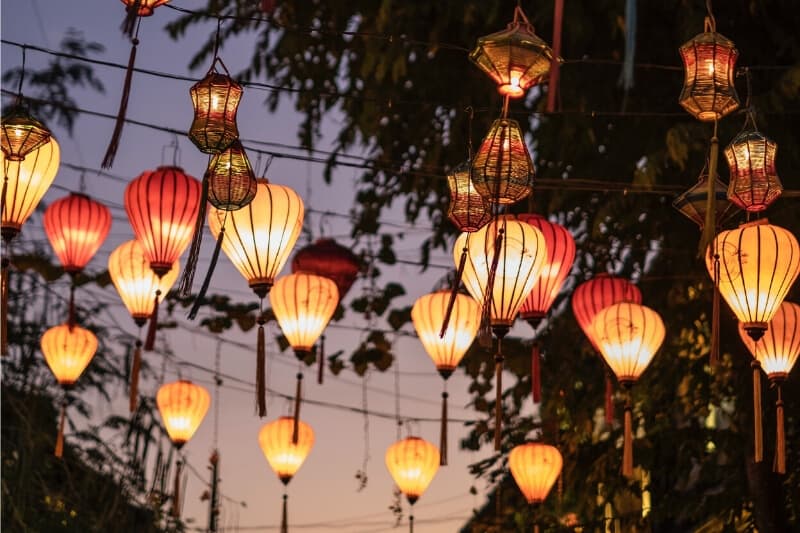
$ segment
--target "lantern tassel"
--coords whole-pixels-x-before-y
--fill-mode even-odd
[[[183,271],[179,285],[179,292],[180,296],[185,298],[190,296],[195,274],[203,237],[206,212],[208,200],[209,183],[208,170],[203,177],[202,184],[201,201],[195,223],[193,236],[187,261]],[[200,299],[198,295],[196,302]]]
[[[541,389],[540,366],[540,349],[538,341],[534,341],[532,346],[531,363],[531,370],[532,392],[533,402],[537,404],[541,402]]]
[[[623,454],[622,475],[627,478],[633,478],[633,443],[632,420],[632,408],[630,398],[626,399],[624,415],[624,431]]]
[[[448,438],[447,428],[448,422],[448,395],[447,391],[442,391],[442,408],[440,434],[440,466],[446,466],[448,462],[447,452],[448,448],[447,442]]]
[[[7,323],[8,315],[8,303],[9,283],[8,279],[10,271],[10,262],[5,256],[2,260],[2,266],[0,270],[2,279],[0,281],[0,355],[4,357],[8,355],[8,327]]]
[[[260,314],[258,319],[257,350],[256,386],[256,399],[258,416],[262,418],[266,416],[266,397],[265,370],[266,360],[265,345],[264,318]]]
[[[293,422],[292,444],[297,445],[299,438],[300,409],[301,404],[303,374],[299,371],[296,376],[297,380],[296,389]]]
[[[714,280],[712,312],[712,328],[711,337],[710,360],[711,365],[717,365],[719,362],[720,338],[720,293],[719,289],[720,269],[719,255],[715,250],[714,259]]]
[[[440,338],[444,338],[449,325],[450,320],[460,285],[466,263],[468,248],[465,246],[462,251],[457,271],[453,283],[448,303],[443,321],[439,335]]]
[[[325,335],[321,335],[319,344],[318,365],[318,370],[317,381],[319,385],[322,385],[324,380],[325,356]]]
[[[288,533],[288,495],[284,492],[283,496],[282,515],[280,531],[282,533]]]
[[[716,232],[716,187],[714,186],[717,175],[719,149],[718,128],[718,121],[714,120],[708,167],[709,171],[709,183],[706,201],[706,216],[703,231],[700,242],[698,254],[703,257],[709,245],[713,242]]]
[[[70,284],[70,291],[68,309],[68,326],[71,331],[74,327],[76,323],[75,296],[75,285],[74,278]]]
[[[782,475],[786,473],[786,459],[785,440],[784,417],[784,403],[782,399],[781,389],[780,385],[777,385],[776,420],[776,444],[774,472]]]
[[[613,424],[614,418],[613,383],[610,374],[606,371],[605,382],[605,419],[606,423],[610,425]]]
[[[173,491],[172,512],[172,516],[176,518],[180,518],[180,484],[180,478],[182,471],[182,462],[177,459],[176,464],[174,482]]]
[[[496,394],[495,417],[495,425],[494,446],[496,451],[501,451],[502,431],[502,420],[503,414],[502,397],[503,393],[502,386],[503,357],[501,347],[502,339],[498,338],[497,352],[495,355],[495,381]]]
[[[207,273],[199,292],[187,317],[192,320],[196,318],[200,306],[207,293],[214,270],[219,257],[221,248],[225,233],[224,225],[220,230],[210,261]]]
[[[134,0],[134,2],[126,8],[126,16],[121,26],[121,30],[123,34],[132,38],[138,17],[138,11],[141,6],[142,0]]]
[[[159,297],[161,294],[161,290],[156,290],[153,310],[151,315],[144,347],[144,351],[153,351],[155,343],[155,339],[158,326],[158,319]]]
[[[412,533],[414,532],[414,518],[413,514],[409,516],[409,532]]]
[[[754,463],[760,463],[763,459],[763,443],[762,424],[761,401],[761,366],[759,360],[755,360],[750,363],[753,371],[753,409],[754,431]]]
[[[119,144],[126,117],[128,102],[130,94],[132,78],[136,56],[137,48],[139,41],[137,37],[132,38],[132,46],[123,87],[119,108],[114,129],[102,163],[102,168],[107,169],[112,167]]]
[[[142,344],[141,340],[137,339],[135,346],[131,371],[129,393],[129,412],[132,413],[136,411],[138,396],[138,388],[141,363],[141,352]]]
[[[63,455],[64,441],[65,411],[66,411],[66,401],[63,401],[61,405],[59,422],[54,454],[55,457],[60,459]]]

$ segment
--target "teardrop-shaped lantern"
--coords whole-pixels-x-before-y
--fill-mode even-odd
[[[23,104],[18,103],[0,120],[0,146],[5,157],[10,161],[23,161],[27,155],[48,143],[51,139],[51,132],[47,127],[31,115]]]
[[[75,325],[71,327],[65,323],[48,329],[41,337],[41,348],[48,365],[60,385],[66,387],[73,385],[78,379],[95,355],[98,345],[97,337],[90,331]]]
[[[141,328],[152,314],[155,306],[154,295],[160,290],[159,301],[163,301],[177,279],[180,271],[180,264],[177,260],[165,275],[158,277],[152,270],[141,245],[137,240],[131,240],[120,245],[109,255],[108,264],[108,270],[112,281],[123,302],[137,325]]]
[[[730,183],[727,196],[730,201],[748,212],[758,212],[764,210],[781,195],[783,188],[777,173],[775,160],[777,151],[777,144],[757,131],[748,131],[740,134],[725,148],[724,153],[730,169]]]
[[[709,176],[706,169],[698,178],[698,182],[675,199],[672,206],[703,229],[705,224],[709,183]],[[727,195],[728,186],[718,178],[714,180],[715,210],[715,227],[720,227],[734,214],[739,211],[735,205],[729,201]]]
[[[700,121],[715,121],[739,108],[739,99],[735,89],[734,80],[738,52],[733,42],[717,32],[712,18],[706,18],[705,31],[682,45],[679,50],[684,65],[685,79],[679,102],[682,107]]]
[[[542,216],[533,214],[523,214],[519,218],[541,231],[544,237],[545,246],[547,253],[545,263],[530,293],[523,303],[520,309],[520,317],[528,322],[532,327],[536,328],[541,320],[545,317],[559,293],[566,277],[570,273],[576,252],[575,241],[571,234],[564,226],[550,222]]]
[[[440,459],[438,450],[436,446],[420,438],[412,436],[396,442],[388,448],[385,458],[386,465],[394,481],[400,490],[412,505],[416,502],[429,486],[439,468]]]
[[[665,338],[665,327],[660,315],[655,311],[643,305],[629,302],[621,302],[605,308],[596,314],[592,322],[593,333],[601,354],[622,385],[630,385],[637,380],[650,363]]]
[[[293,258],[291,264],[291,272],[306,272],[329,278],[336,284],[340,300],[345,296],[356,280],[361,270],[361,259],[348,248],[338,244],[333,239],[321,238],[315,242],[300,249]]]
[[[302,421],[298,422],[297,443],[293,442],[294,424],[293,417],[284,416],[263,426],[260,431],[258,437],[259,445],[270,466],[284,484],[288,484],[302,465],[313,447],[315,437],[311,426]]]
[[[299,358],[303,359],[309,353],[335,312],[339,300],[337,286],[330,278],[304,273],[294,273],[277,279],[269,294],[273,311],[282,331]]]
[[[89,262],[106,239],[112,223],[110,210],[104,205],[81,193],[72,193],[67,197],[52,202],[45,211],[43,223],[46,235],[56,255],[67,273],[74,274],[81,271]]]
[[[492,214],[490,205],[476,189],[472,179],[472,167],[470,161],[466,161],[455,167],[447,176],[450,193],[450,201],[448,209],[448,217],[460,232],[475,232],[490,222]]]
[[[226,149],[212,158],[208,168],[208,200],[211,205],[220,210],[227,211],[234,211],[240,209],[251,202],[256,195],[257,185],[256,179],[245,150],[237,139]]]
[[[179,450],[184,444],[190,440],[201,424],[209,408],[211,401],[210,396],[206,388],[183,379],[162,385],[157,392],[156,401],[165,428],[171,440]]]
[[[262,298],[268,293],[276,276],[284,266],[301,230],[304,216],[304,206],[302,200],[295,191],[286,186],[271,184],[265,179],[259,179],[255,199],[242,209],[228,213],[222,246],[223,250],[257,295]],[[211,208],[208,217],[209,226],[216,239],[220,231],[225,215],[224,211]]]
[[[740,322],[739,327],[740,337],[754,358],[758,360],[761,366],[771,380],[783,381],[787,379],[800,354],[800,305],[785,300],[778,308],[763,337],[756,342],[749,336]]]
[[[617,303],[626,302],[641,304],[642,298],[640,290],[632,283],[626,279],[603,273],[577,286],[573,293],[571,302],[574,315],[578,324],[596,351],[600,352],[600,348],[595,336],[592,326],[592,322],[597,313],[609,306]]]
[[[25,222],[33,212],[52,183],[58,171],[60,163],[60,147],[53,136],[50,141],[29,154],[21,161],[14,161],[6,158],[5,153],[0,154],[0,162],[8,179],[6,194],[6,203],[2,211],[2,237],[7,242],[14,238],[20,231]]]
[[[169,272],[174,264],[190,243],[195,220],[200,204],[202,187],[200,181],[184,173],[181,168],[173,166],[162,166],[153,171],[146,171],[128,185],[125,192],[125,208],[137,239],[141,244],[152,269],[157,275],[162,276]]]
[[[767,324],[773,317],[800,272],[800,246],[794,235],[788,230],[768,223],[766,219],[741,225],[736,229],[720,232],[710,246],[706,255],[706,264],[710,277],[714,277],[714,254],[718,253],[720,266],[719,291],[751,338],[758,340],[767,329]]]
[[[515,203],[531,195],[535,173],[535,169],[521,129],[517,121],[505,117],[494,121],[488,133],[484,138],[472,162],[472,178],[475,189],[487,202],[505,205]]]
[[[539,504],[544,501],[560,474],[563,464],[562,456],[558,449],[545,443],[531,442],[514,447],[509,454],[509,466],[514,479],[529,504]]]
[[[550,47],[534,33],[534,29],[521,8],[516,7],[513,20],[506,29],[480,38],[475,49],[470,53],[469,58],[482,70],[493,79],[498,86],[498,90],[502,95],[514,98],[522,97],[529,88],[537,83],[548,73],[554,58],[554,54]]]
[[[194,113],[194,117],[188,136],[201,152],[209,154],[217,154],[227,149],[239,136],[236,114],[243,91],[241,86],[233,80],[221,59],[215,58],[214,62],[204,78],[191,87],[190,92]],[[218,62],[225,73],[220,73],[215,69]]]

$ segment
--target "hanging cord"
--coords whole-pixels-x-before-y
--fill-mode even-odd
[[[297,445],[299,437],[300,411],[302,396],[302,386],[303,374],[300,369],[296,375],[296,392],[294,400],[293,425],[292,440],[292,444]],[[298,363],[299,367],[303,363]]]
[[[716,32],[716,21],[712,11],[712,0],[706,0],[706,4],[707,14],[705,21],[705,32]]]
[[[135,31],[132,41],[132,45],[123,85],[123,89],[117,114],[115,126],[101,166],[105,169],[112,168],[119,144],[123,128],[126,121],[127,108],[131,89],[132,78],[134,71],[137,49],[139,42],[138,35],[142,18],[137,16],[135,20]]]
[[[214,373],[214,413],[213,436],[212,444],[215,451],[218,447],[219,423],[219,417],[221,398],[221,388],[223,381],[221,378],[221,357],[222,339],[218,340],[215,356]]]
[[[449,395],[447,391],[447,382],[445,379],[443,386],[443,390],[441,394],[442,398],[442,408],[440,428],[440,466],[447,466],[448,462],[448,401]]]
[[[632,415],[631,384],[623,384],[626,397],[624,411],[624,431],[623,450],[622,475],[627,478],[633,478],[633,438]]]
[[[782,397],[781,382],[774,379],[773,384],[777,389],[776,412],[776,447],[773,472],[783,475],[786,474],[786,458],[785,439],[784,416],[784,403]]]
[[[705,256],[707,248],[713,241],[716,235],[716,189],[715,185],[717,177],[719,154],[718,121],[715,119],[713,123],[713,133],[710,141],[709,170],[709,185],[707,190],[706,205],[706,216],[702,236],[700,240],[698,254],[701,258]]]
[[[63,457],[64,443],[64,435],[67,401],[67,393],[66,388],[62,388],[63,394],[61,403],[57,437],[56,440],[54,452],[54,456],[60,459]]]
[[[143,0],[135,0],[130,4],[126,6],[126,15],[120,28],[123,34],[130,38],[133,37],[134,28],[138,32],[137,23],[140,23],[139,10]]]
[[[221,248],[225,237],[225,228],[229,211],[226,210],[223,218],[223,222],[219,232],[206,275],[188,316],[188,318],[193,320],[196,316],[210,286],[211,279],[220,255]],[[202,229],[200,229],[200,235],[202,235]]]
[[[754,463],[760,463],[763,459],[763,434],[762,430],[761,383],[761,365],[759,360],[755,359],[751,362],[753,381],[753,411],[754,433]]]
[[[155,343],[156,334],[158,326],[158,319],[159,299],[162,291],[158,288],[155,292],[153,310],[151,315],[144,347],[144,351],[153,351]]]
[[[22,61],[21,66],[20,75],[18,83],[17,96],[18,102],[22,102],[22,92],[24,81],[25,75],[26,59],[27,45],[23,44],[21,48]]]
[[[259,312],[257,320],[258,327],[257,338],[256,399],[256,403],[258,416],[262,418],[266,416],[266,347],[264,326],[265,322],[263,307],[263,298],[260,298],[259,308]]]
[[[282,498],[283,502],[282,507],[282,518],[281,522],[280,533],[288,533],[288,495],[284,487],[284,493]]]
[[[503,370],[502,336],[497,336],[497,349],[494,357],[495,363],[495,387],[496,391],[495,418],[494,448],[496,452],[501,450],[502,438],[503,402],[502,374]]]
[[[130,373],[129,394],[129,413],[133,413],[137,410],[139,380],[141,368],[142,356],[142,342],[140,338],[137,338],[135,342],[133,356]],[[139,336],[141,336],[141,326],[139,329]]]
[[[370,458],[370,428],[368,410],[368,391],[367,387],[368,373],[362,381],[362,401],[363,423],[363,455],[361,469],[357,471],[355,476],[359,483],[357,491],[360,492],[366,488],[368,480],[367,469]]]
[[[320,337],[318,345],[318,365],[317,384],[322,385],[324,381],[325,357],[325,337],[324,332]]]

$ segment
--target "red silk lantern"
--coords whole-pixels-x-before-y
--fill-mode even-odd
[[[104,205],[81,193],[72,193],[67,197],[57,200],[49,205],[45,212],[43,222],[47,237],[65,271],[73,275],[81,271],[89,262],[106,239],[112,223],[110,210]]]
[[[298,250],[291,262],[291,269],[293,273],[300,272],[307,272],[328,278],[334,281],[339,292],[339,300],[343,298],[350,289],[357,278],[361,268],[361,259],[348,248],[340,245],[332,239],[322,238],[315,242]]]
[[[611,305],[622,302],[627,302],[640,304],[642,300],[641,293],[637,287],[626,279],[603,273],[596,276],[592,279],[583,283],[576,288],[572,296],[572,308],[576,320],[596,351],[600,352],[599,346],[596,340],[591,325],[595,315],[603,309]]]
[[[728,190],[728,199],[739,207],[749,212],[756,212],[763,211],[782,194],[783,188],[777,173],[775,160],[777,151],[777,143],[769,139],[758,131],[748,131],[740,134],[725,148],[724,153],[730,169],[730,184]]]

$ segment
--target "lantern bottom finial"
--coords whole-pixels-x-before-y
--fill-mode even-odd
[[[767,330],[767,324],[763,322],[748,322],[743,324],[743,329],[747,332],[748,336],[756,342],[760,340],[764,335]]]
[[[506,324],[495,324],[491,326],[492,332],[497,339],[503,339],[509,332],[511,326]]]
[[[265,280],[255,280],[249,284],[250,288],[255,292],[255,294],[260,298],[264,299],[269,292],[273,284],[271,281]]]
[[[20,228],[13,226],[3,226],[0,230],[0,235],[2,236],[2,240],[7,244],[17,236],[20,232]]]
[[[289,485],[287,484],[291,481],[292,477],[291,475],[280,475],[279,478],[281,482],[285,485]]]
[[[437,368],[437,370],[440,375],[444,380],[448,380],[448,379],[453,373],[455,369],[453,368]]]
[[[542,321],[545,317],[545,313],[534,312],[522,314],[519,316],[524,320],[535,330],[536,330]]]
[[[407,499],[410,505],[414,505],[418,499],[420,497],[416,495],[407,495]]]
[[[166,274],[172,269],[172,263],[163,263],[151,262],[150,265],[152,271],[160,278],[161,278]]]

